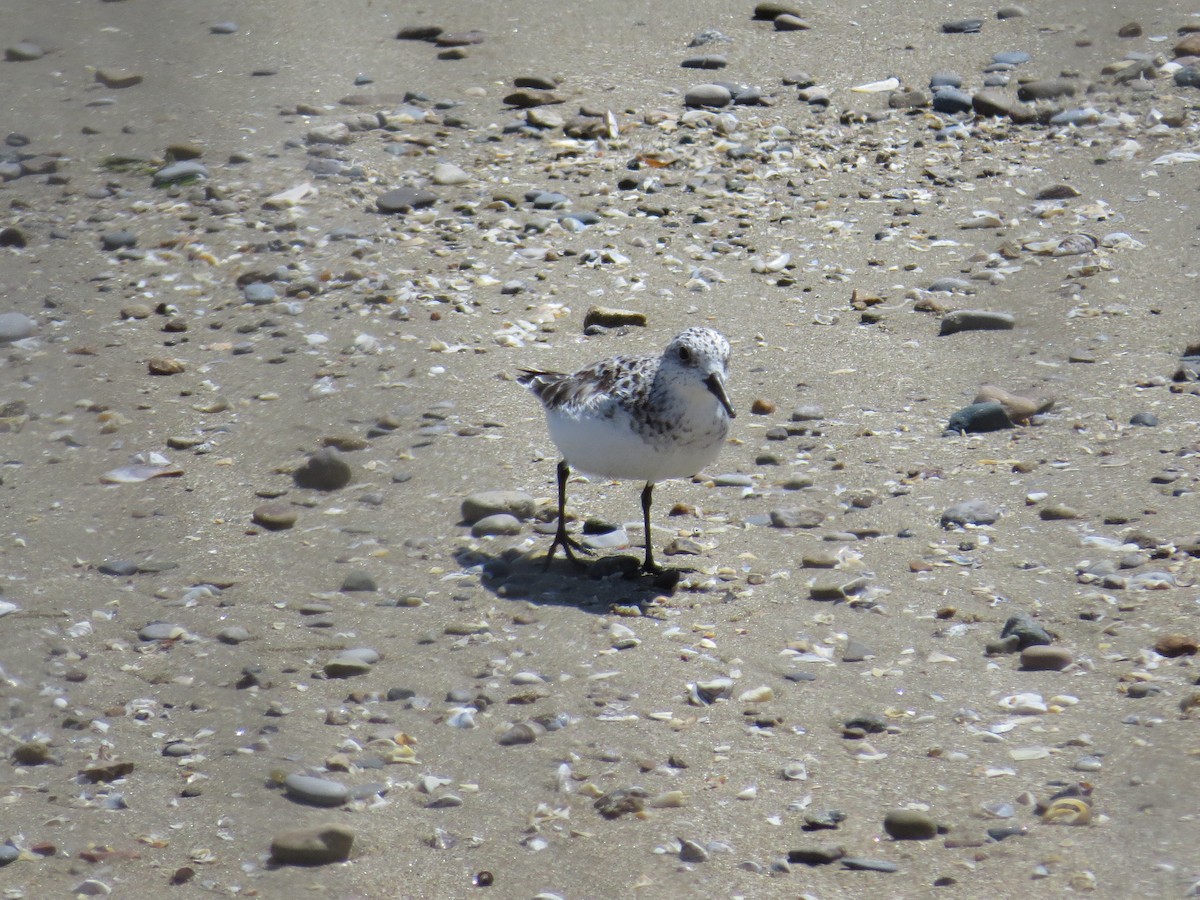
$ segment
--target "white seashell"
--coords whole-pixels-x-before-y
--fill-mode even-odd
[[[862,93],[878,93],[896,90],[900,86],[900,82],[897,77],[893,76],[883,80],[862,84],[851,88],[851,91]]]

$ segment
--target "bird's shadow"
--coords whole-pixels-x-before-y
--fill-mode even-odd
[[[640,559],[627,555],[603,556],[579,565],[561,557],[553,559],[547,567],[545,554],[522,553],[514,548],[491,554],[479,549],[462,549],[455,552],[455,561],[465,569],[478,571],[482,588],[499,599],[545,605],[563,605],[605,613],[616,606],[646,608],[674,592],[686,569],[666,568],[658,573],[642,573]]]

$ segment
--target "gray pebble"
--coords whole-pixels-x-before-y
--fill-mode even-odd
[[[974,106],[971,94],[956,88],[946,87],[933,91],[931,104],[934,111],[950,114],[954,114],[970,112]]]
[[[839,845],[825,844],[823,845],[813,845],[795,849],[788,851],[787,859],[789,863],[798,863],[813,866],[830,864],[846,856],[845,848]]]
[[[201,163],[189,160],[170,164],[159,170],[153,175],[153,182],[154,186],[160,187],[191,179],[202,178],[207,178],[209,174],[208,169]]]
[[[149,642],[151,641],[172,640],[183,636],[187,632],[178,625],[164,622],[152,622],[139,629],[138,636],[140,640]]]
[[[958,73],[943,71],[941,72],[936,72],[930,77],[929,86],[932,91],[942,87],[961,88],[963,83],[963,78]]]
[[[841,861],[842,866],[847,869],[859,871],[872,871],[884,873],[894,873],[899,871],[899,865],[890,861],[861,857],[845,857]]]
[[[128,577],[137,574],[138,570],[138,565],[132,561],[122,560],[106,560],[97,566],[97,571],[103,574],[118,577]]]
[[[276,864],[295,865],[322,865],[349,859],[354,839],[354,832],[346,826],[332,823],[319,826],[291,829],[277,834],[271,844],[271,857]]]
[[[467,524],[471,525],[488,516],[499,514],[506,514],[522,520],[532,518],[536,508],[536,503],[533,497],[526,493],[518,491],[497,491],[478,492],[469,495],[462,501],[461,508],[462,519]]]
[[[941,515],[940,522],[943,528],[947,528],[957,525],[990,525],[995,523],[1000,516],[1000,510],[983,500],[967,500],[954,505],[946,509]]]
[[[1020,659],[1021,668],[1027,671],[1060,671],[1071,665],[1073,661],[1073,656],[1070,650],[1064,647],[1037,645],[1028,647],[1021,652]]]
[[[385,213],[394,213],[407,212],[432,206],[437,201],[437,196],[429,191],[407,186],[389,190],[376,199],[376,205],[379,211]]]
[[[969,34],[978,33],[982,30],[983,19],[962,19],[943,23],[941,27],[943,33],[950,34]]]
[[[992,59],[993,63],[1010,66],[1022,65],[1032,59],[1031,55],[1027,52],[1023,51],[1001,51],[993,55]]]
[[[1159,420],[1157,416],[1152,413],[1146,412],[1139,412],[1130,417],[1129,424],[1134,426],[1155,427],[1159,424]]]
[[[1015,326],[1015,317],[1010,313],[998,311],[976,310],[955,310],[945,315],[941,321],[939,334],[944,336],[966,331],[985,330],[1012,330]]]
[[[1096,109],[1089,107],[1087,108],[1074,108],[1061,111],[1050,117],[1049,124],[1059,126],[1080,126],[1098,123],[1100,115]]]
[[[707,54],[705,55],[693,56],[684,59],[680,65],[684,68],[715,70],[725,68],[727,64],[727,60],[725,56],[718,54]]]
[[[522,528],[521,521],[516,517],[506,513],[497,513],[483,518],[475,522],[472,526],[471,532],[474,537],[513,535],[520,534]]]
[[[806,20],[797,15],[789,13],[785,13],[775,17],[773,22],[774,26],[777,31],[800,31],[809,30],[813,27]]]
[[[434,183],[440,185],[457,185],[465,183],[471,180],[471,176],[459,166],[449,163],[440,163],[434,167],[431,178]]]
[[[700,863],[708,861],[709,857],[708,851],[702,846],[696,842],[691,840],[680,838],[681,847],[679,856],[683,862],[694,863]]]
[[[292,774],[283,779],[283,788],[292,799],[315,806],[340,806],[350,798],[349,788],[339,782],[310,775]]]
[[[348,573],[344,578],[339,590],[342,592],[374,592],[378,590],[376,580],[367,572],[358,571]]]
[[[23,313],[9,312],[0,314],[0,344],[22,340],[33,335],[36,329],[36,321]]]
[[[133,232],[126,230],[105,233],[101,237],[101,244],[103,250],[110,251],[135,247],[137,243],[137,237]]]
[[[934,838],[937,834],[938,830],[936,822],[926,813],[918,810],[894,810],[886,814],[883,824],[884,831],[895,840],[926,840]]]
[[[5,49],[5,61],[31,61],[39,59],[43,57],[45,53],[44,49],[35,43],[27,41],[20,41],[10,46]]]
[[[733,101],[732,93],[725,87],[714,84],[704,84],[691,87],[685,94],[684,105],[690,108],[720,108],[728,105]]]
[[[1002,404],[993,401],[971,404],[957,411],[949,419],[945,433],[983,433],[1012,428],[1013,424]]]
[[[770,511],[770,519],[772,526],[779,528],[791,528],[810,529],[819,526],[824,520],[825,514],[819,510],[808,508],[781,508]]]
[[[1004,624],[1001,634],[1002,638],[1016,638],[1016,649],[1024,650],[1029,647],[1043,645],[1050,645],[1053,641],[1053,636],[1027,613],[1021,612],[1009,617]]]
[[[16,847],[9,843],[0,845],[0,867],[6,866],[20,858],[20,850]]]
[[[929,284],[926,289],[930,292],[955,293],[969,294],[974,293],[974,285],[969,280],[953,277],[943,277],[936,280]]]
[[[1062,78],[1054,78],[1052,79],[1040,79],[1022,84],[1018,89],[1018,98],[1023,101],[1047,100],[1065,96],[1074,96],[1078,89],[1078,84],[1073,80]]]
[[[352,470],[339,451],[329,446],[314,453],[295,473],[293,477],[298,486],[315,490],[330,491],[341,489],[351,482]]]
[[[217,633],[217,639],[222,643],[236,645],[252,639],[251,633],[245,628],[241,626],[228,626]]]
[[[239,31],[238,26],[235,22],[229,21],[221,21],[210,26],[210,33],[214,34],[223,35],[235,34]]]

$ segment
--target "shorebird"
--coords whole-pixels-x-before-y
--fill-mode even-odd
[[[546,559],[548,567],[559,545],[572,564],[583,565],[572,551],[593,552],[568,535],[565,522],[566,488],[572,467],[592,475],[645,482],[641,497],[645,534],[644,573],[661,573],[653,558],[650,518],[654,484],[667,478],[690,477],[716,459],[736,412],[727,393],[730,347],[724,336],[709,327],[691,327],[677,335],[660,355],[611,357],[570,374],[523,368],[517,381],[537,395],[546,412],[549,434],[562,456],[557,465],[558,501],[557,532]]]

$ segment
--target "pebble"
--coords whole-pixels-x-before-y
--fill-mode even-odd
[[[492,536],[508,536],[520,534],[522,529],[521,520],[514,516],[506,513],[499,513],[483,517],[472,524],[471,532],[474,537]]]
[[[1023,650],[1030,647],[1041,645],[1050,645],[1053,641],[1053,636],[1027,613],[1021,612],[1009,617],[1004,624],[1001,634],[1002,638],[1015,638],[1015,649]]]
[[[175,624],[164,622],[152,622],[142,627],[138,632],[138,638],[145,642],[156,641],[175,640],[186,635],[186,630]]]
[[[155,172],[152,180],[155,187],[162,187],[181,182],[199,179],[207,179],[209,175],[208,168],[201,163],[193,160],[172,163]]]
[[[343,592],[374,592],[378,590],[377,582],[372,575],[364,571],[357,571],[346,574],[338,591]]]
[[[432,170],[431,179],[434,184],[447,186],[465,184],[471,180],[471,176],[464,170],[458,166],[450,163],[440,163]]]
[[[819,510],[808,508],[781,508],[771,510],[769,515],[772,526],[779,528],[794,528],[809,529],[818,527],[825,520],[825,514]]]
[[[225,35],[236,34],[239,30],[238,26],[234,21],[224,20],[219,22],[215,23],[210,26],[210,33],[220,35]]]
[[[841,861],[842,866],[846,869],[857,871],[871,871],[883,873],[894,873],[899,871],[899,864],[889,861],[864,857],[854,857],[846,856]]]
[[[315,452],[307,460],[294,474],[294,480],[298,487],[322,491],[334,491],[343,488],[349,484],[352,478],[352,469],[338,450],[327,446]]]
[[[1069,649],[1062,647],[1036,645],[1028,647],[1021,651],[1020,658],[1021,668],[1028,671],[1061,671],[1074,663],[1073,655]]]
[[[980,403],[974,403],[957,411],[950,416],[945,433],[984,433],[1011,428],[1013,424],[1004,406],[1000,403],[988,401]]]
[[[937,836],[938,830],[937,824],[927,813],[917,810],[906,809],[887,812],[883,822],[883,829],[891,837],[896,840],[928,840]]]
[[[5,60],[13,62],[32,61],[42,58],[45,54],[44,48],[30,41],[20,41],[5,48]]]
[[[10,843],[0,844],[0,867],[4,867],[17,860],[21,857],[20,849]]]
[[[497,515],[506,515],[519,520],[526,520],[532,518],[536,509],[536,500],[526,492],[496,490],[472,493],[462,501],[461,510],[462,521],[470,526],[487,517]]]
[[[354,831],[346,826],[334,823],[291,829],[278,833],[271,842],[270,851],[272,860],[278,864],[308,866],[324,865],[349,859],[355,837]]]
[[[111,89],[123,89],[138,85],[144,80],[144,74],[132,70],[116,68],[100,68],[95,71],[95,81]]]
[[[277,292],[272,285],[262,282],[255,281],[246,284],[242,290],[243,300],[255,306],[261,306],[274,303],[278,298]]]
[[[733,101],[733,96],[730,90],[722,85],[712,84],[703,84],[691,87],[684,95],[684,105],[690,108],[719,108],[730,105]]]
[[[1159,424],[1159,419],[1155,414],[1148,412],[1139,412],[1132,415],[1128,423],[1133,426],[1150,427],[1157,427]]]
[[[227,626],[217,633],[216,637],[222,643],[233,645],[238,645],[254,638],[249,630],[241,626]]]
[[[841,845],[831,844],[821,844],[817,845],[810,845],[794,849],[788,851],[787,858],[788,862],[814,866],[831,864],[845,857],[847,852]]]
[[[716,70],[725,68],[727,64],[727,59],[724,55],[716,54],[705,54],[685,58],[681,63],[681,67],[686,68]]]
[[[299,517],[299,509],[289,502],[283,501],[270,501],[256,507],[252,513],[252,522],[272,531],[290,529],[295,525]]]
[[[284,782],[284,788],[289,797],[300,802],[315,806],[329,807],[340,806],[349,800],[350,793],[347,787],[336,781],[297,773],[286,775]]]
[[[1015,326],[1015,318],[1011,313],[995,311],[979,310],[957,310],[947,314],[942,318],[939,333],[943,336],[955,334],[961,332],[983,330],[1012,330]]]
[[[583,325],[585,331],[592,326],[599,326],[605,328],[636,327],[646,327],[648,320],[647,315],[640,311],[600,306],[591,306],[584,315]]]
[[[0,313],[0,344],[15,342],[30,337],[36,332],[37,324],[35,320],[25,314],[16,312]]]
[[[954,505],[944,510],[941,515],[940,522],[943,528],[965,525],[992,525],[1000,518],[1000,512],[997,508],[983,500],[967,500]]]
[[[429,191],[412,187],[401,187],[387,191],[376,199],[376,208],[383,213],[405,213],[433,206],[438,196]]]

